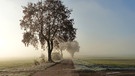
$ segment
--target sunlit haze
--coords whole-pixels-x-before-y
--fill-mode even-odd
[[[62,0],[65,5],[73,10],[73,11],[70,17],[75,19],[75,26],[78,30],[77,31],[77,39],[75,39],[79,42],[80,48],[80,52],[75,54],[78,55],[101,56],[109,56],[113,57],[118,56],[134,56],[135,54],[135,4],[134,6],[135,2],[134,0]],[[31,46],[27,47],[26,48],[22,42],[21,43],[22,38],[22,34],[23,32],[20,27],[20,21],[18,20],[22,19],[23,14],[22,11],[23,10],[21,6],[25,6],[28,2],[36,2],[39,0],[0,0],[0,51],[0,59],[5,58],[18,58],[33,57],[33,58],[38,56],[43,52],[41,49],[37,50]]]

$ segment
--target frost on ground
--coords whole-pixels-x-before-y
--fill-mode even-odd
[[[73,59],[74,66],[76,70],[88,70],[90,68],[87,67],[88,63],[78,59]]]
[[[16,67],[18,68],[14,67],[16,68],[12,67],[14,68],[9,68],[1,70],[0,71],[0,76],[31,76],[31,74],[37,71],[41,71],[44,70],[49,67],[54,65],[56,63],[44,63],[36,66],[34,65],[27,67]]]
[[[125,67],[127,68],[120,67],[116,66],[118,67],[114,66],[111,66],[110,64],[110,66],[102,64],[96,64],[90,63],[86,61],[79,59],[73,59],[73,63],[74,63],[75,70],[86,71],[135,71],[135,67]]]
[[[4,73],[0,74],[0,76],[31,76],[31,74],[29,73]]]
[[[102,67],[95,66],[95,64],[91,63],[89,63],[85,61],[78,59],[73,59],[73,63],[74,63],[75,70],[79,70],[84,71],[82,70],[87,71],[98,71],[105,70],[105,68],[100,68]]]

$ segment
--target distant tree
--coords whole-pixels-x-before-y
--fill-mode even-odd
[[[79,52],[80,47],[78,42],[77,41],[73,41],[71,42],[67,42],[67,49],[66,49],[70,54],[73,58],[74,57],[74,53],[77,52]]]
[[[23,36],[23,40],[21,41],[26,45],[24,46],[32,45],[36,48],[38,48],[39,43],[41,43],[41,48],[44,49],[45,49],[46,46],[48,49],[48,60],[49,62],[53,62],[51,56],[52,51],[55,46],[59,46],[57,45],[62,42],[73,41],[75,39],[76,35],[76,30],[73,26],[74,22],[73,24],[74,19],[70,19],[70,15],[72,10],[68,9],[61,1],[62,0],[46,0],[44,1],[39,1],[36,3],[28,3],[28,5],[23,7],[23,11],[24,15],[22,19],[20,21],[21,28],[24,30]]]
[[[61,57],[62,59],[63,57],[63,51],[67,49],[67,42],[63,42],[65,43],[60,43],[59,46],[58,50],[60,51]]]
[[[72,57],[73,57],[75,52],[79,52],[80,47],[78,42],[76,41],[72,41],[68,42],[60,43],[57,49],[60,50],[61,54],[62,59],[63,57],[63,53],[61,52],[65,50],[69,52]]]

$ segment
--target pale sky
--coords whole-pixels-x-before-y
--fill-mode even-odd
[[[131,56],[135,55],[135,5],[135,1],[133,0],[62,0],[64,4],[73,10],[71,17],[75,19],[75,27],[78,29],[77,34],[77,39],[80,45],[80,52],[77,54],[86,54],[92,56]],[[28,47],[25,47],[23,43],[21,42],[22,38],[22,34],[23,32],[20,27],[20,21],[18,20],[22,19],[23,14],[22,11],[22,7],[20,6],[24,6],[29,2],[36,2],[39,0],[0,0],[0,51],[0,60],[1,58],[20,57],[33,57],[37,56],[41,54],[41,49],[39,50],[35,50],[32,46]]]

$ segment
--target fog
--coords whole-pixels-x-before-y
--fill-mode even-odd
[[[105,1],[97,0],[72,0],[74,1],[68,0],[62,0],[65,5],[73,10],[73,11],[70,17],[75,19],[75,26],[78,30],[77,31],[77,37],[76,39],[79,43],[80,47],[80,51],[76,53],[75,52],[75,56],[81,56],[85,55],[99,57],[99,56],[110,57],[130,57],[135,56],[135,46],[134,48],[135,42],[135,9],[134,0],[132,3],[132,0],[128,2],[125,0],[103,0]],[[22,31],[19,24],[20,24],[19,20],[22,19],[23,14],[22,11],[22,7],[20,6],[24,6],[29,2],[37,2],[38,0],[12,0],[14,1],[6,0],[1,0],[0,3],[0,9],[1,7],[0,14],[0,21],[1,19],[0,26],[0,59],[7,58],[28,58],[26,57],[32,58],[30,57],[35,58],[41,55],[43,51],[42,50],[42,49],[35,50],[32,46],[28,47],[24,47],[26,46],[21,42],[22,38]]]
[[[92,56],[110,56],[114,57],[118,56],[134,56],[135,54],[135,46],[134,48],[135,42],[135,29],[134,31],[135,25],[134,26],[135,22],[134,23],[135,16],[135,12],[134,8],[135,6],[131,3],[133,3],[132,1],[126,2],[126,0],[121,0],[117,1],[111,0],[110,1],[106,0],[102,1],[98,0],[88,0],[84,1],[78,0],[80,1],[75,0],[71,2],[67,1],[64,3],[66,4],[71,8],[74,10],[72,16],[74,19],[75,17],[75,24],[78,29],[77,36],[77,40],[79,41],[81,48],[79,49],[81,49],[79,53],[80,55],[82,54]]]

